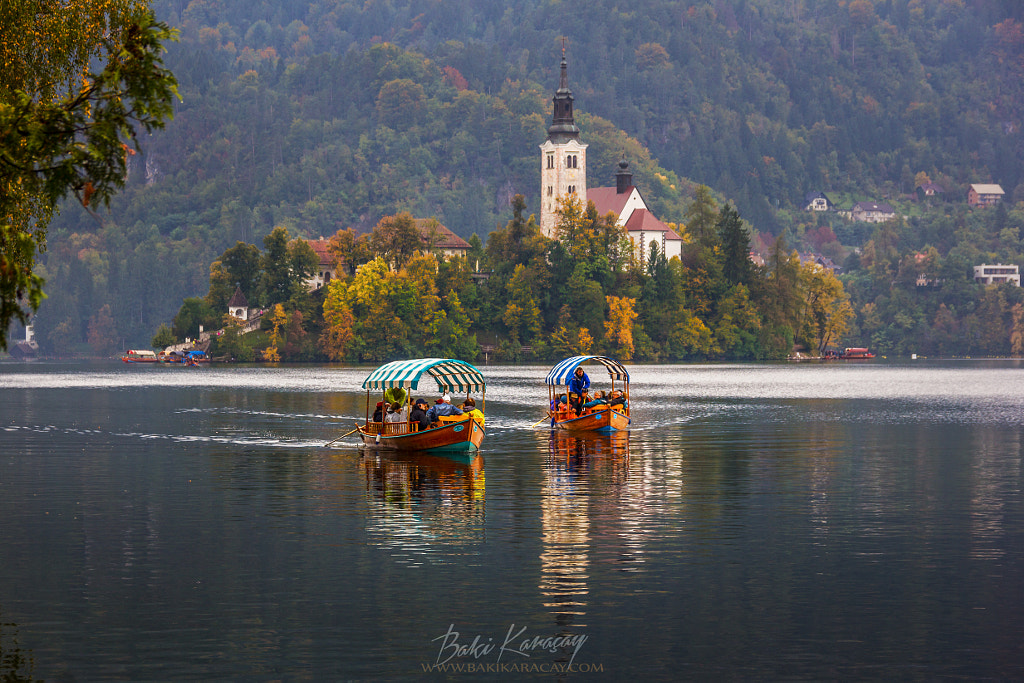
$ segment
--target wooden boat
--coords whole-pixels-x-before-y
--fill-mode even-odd
[[[840,359],[871,359],[875,358],[875,355],[869,352],[868,348],[852,347],[850,348],[846,348],[840,355]]]
[[[131,363],[157,363],[159,360],[155,352],[148,350],[139,350],[129,349],[125,355],[120,359],[124,362]]]
[[[556,398],[567,385],[576,368],[590,361],[598,362],[607,369],[611,382],[611,390],[615,390],[615,381],[621,382],[626,401],[624,405],[614,406],[598,406],[578,416],[571,411],[554,411],[550,414],[552,428],[570,431],[606,433],[628,429],[631,423],[629,408],[629,376],[624,366],[616,360],[602,356],[575,356],[563,360],[554,366],[547,376],[545,381],[549,388],[550,405],[555,405]]]
[[[410,398],[413,391],[420,391],[420,379],[425,375],[433,379],[438,394],[447,392],[456,393],[480,391],[483,413],[485,384],[482,374],[471,364],[455,359],[429,358],[391,362],[378,368],[363,382],[362,387],[367,390],[367,417],[364,425],[358,425],[357,431],[364,447],[389,450],[439,452],[477,451],[485,435],[484,426],[467,415],[444,417],[438,426],[419,431],[416,424],[408,422],[375,422],[370,419],[370,392],[400,387],[407,390]]]

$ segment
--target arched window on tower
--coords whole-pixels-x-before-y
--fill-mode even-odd
[[[554,167],[554,155],[553,153],[549,153],[545,156],[547,156],[547,168],[549,169],[553,169]]]

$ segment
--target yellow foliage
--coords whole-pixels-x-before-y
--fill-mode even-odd
[[[633,323],[638,315],[634,308],[637,299],[626,297],[605,296],[609,309],[608,319],[605,323],[606,336],[609,340],[617,343],[617,353],[624,360],[631,360],[634,350],[634,342],[632,332]]]

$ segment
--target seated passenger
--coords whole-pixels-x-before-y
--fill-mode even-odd
[[[611,398],[608,403],[613,407],[617,407],[628,408],[628,403],[622,391],[620,390],[616,390],[612,392]]]
[[[384,403],[379,401],[376,405],[376,409],[373,414],[372,421],[378,423],[383,422],[384,412]]]
[[[475,407],[475,400],[471,398],[467,398],[463,403],[461,407],[463,413],[470,415],[476,422],[482,426],[484,425],[485,419],[483,413]]]
[[[420,398],[414,402],[412,411],[409,418],[411,422],[417,425],[417,430],[424,430],[428,428],[430,424],[430,420],[427,416],[427,412],[428,404],[424,399]]]
[[[435,405],[431,406],[427,412],[427,416],[431,423],[439,422],[441,416],[462,415],[464,411],[450,404],[450,396],[446,393],[441,398],[437,399]]]
[[[567,406],[567,394],[562,394],[549,401],[549,416],[553,416]]]
[[[603,391],[596,391],[592,400],[585,403],[583,406],[585,410],[592,410],[600,406],[608,406],[608,401],[604,397]]]
[[[397,402],[397,401],[388,406],[386,415],[384,419],[386,423],[396,423],[405,421],[403,418],[401,403]]]

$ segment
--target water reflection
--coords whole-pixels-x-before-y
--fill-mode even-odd
[[[2,616],[2,610],[0,610],[0,681],[7,683],[34,683],[38,680],[33,675],[35,664],[31,651],[23,651],[20,646],[17,627],[16,623],[4,622]]]
[[[541,572],[539,588],[544,599],[543,606],[551,611],[557,624],[565,629],[585,626],[591,546],[591,493],[593,488],[600,488],[602,482],[621,484],[627,480],[629,465],[629,434],[624,432],[611,435],[570,436],[553,431],[548,439],[548,455],[542,487],[541,508],[542,533]],[[571,635],[572,631],[564,630],[562,635]]]
[[[399,561],[415,565],[424,562],[428,557],[435,561],[460,555],[454,548],[482,545],[485,539],[485,476],[483,456],[479,454],[449,457],[425,454],[368,453],[362,454],[361,461],[370,502],[368,532],[379,546],[391,550]]]

